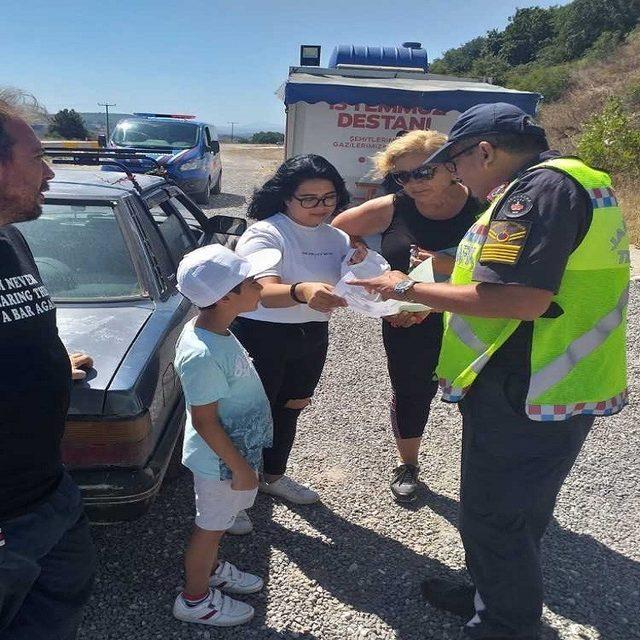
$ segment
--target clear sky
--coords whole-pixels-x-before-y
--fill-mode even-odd
[[[399,45],[403,41],[421,41],[431,59],[493,28],[503,28],[518,6],[566,4],[566,0],[409,0],[400,2],[367,0],[0,0],[2,27],[0,39],[0,85],[16,86],[34,93],[51,112],[67,107],[82,111],[99,111],[98,102],[116,102],[116,112],[153,111],[192,113],[226,130],[231,119],[245,125],[256,123],[278,123],[284,120],[283,104],[273,94],[286,78],[289,66],[298,64],[299,44],[322,44],[322,65],[326,65],[335,44]]]

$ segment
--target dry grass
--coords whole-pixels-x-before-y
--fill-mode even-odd
[[[615,188],[626,222],[631,240],[640,250],[640,174],[634,177],[630,176],[614,176]]]
[[[590,117],[601,111],[608,98],[615,96],[623,96],[631,84],[640,85],[640,28],[629,35],[625,44],[619,47],[611,58],[605,61],[590,63],[585,62],[573,72],[570,90],[559,101],[542,107],[540,113],[540,120],[547,132],[552,147],[564,153],[575,153],[577,142],[582,132],[584,124]],[[640,247],[640,173],[635,175],[623,174],[612,174],[614,184],[628,227],[632,242]],[[640,122],[640,107],[636,107],[634,115]],[[640,157],[637,163],[640,169]]]
[[[540,120],[545,128],[554,147],[564,152],[574,152],[577,139],[582,131],[583,123],[593,115],[601,111],[608,97],[623,95],[631,83],[640,83],[640,28],[628,35],[626,44],[619,47],[610,59],[599,62],[583,62],[581,66],[573,71],[571,82],[571,89],[558,101],[548,105],[543,105],[540,112]]]

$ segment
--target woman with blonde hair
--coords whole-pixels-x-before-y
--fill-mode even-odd
[[[409,269],[428,257],[433,257],[434,271],[442,277],[449,277],[453,266],[452,252],[482,209],[468,189],[455,180],[443,165],[424,165],[426,159],[446,142],[446,136],[436,131],[410,131],[392,141],[385,150],[375,156],[375,167],[380,178],[391,178],[402,188],[399,192],[375,198],[341,213],[331,223],[353,237],[382,234],[381,252],[393,269],[407,273]],[[442,338],[442,318],[440,314],[404,312],[384,319],[383,336],[393,394],[391,405],[391,421],[400,457],[400,465],[392,471],[391,492],[398,502],[410,502],[415,499],[418,482],[418,457],[421,440],[429,416],[430,406],[437,390],[435,374]]]

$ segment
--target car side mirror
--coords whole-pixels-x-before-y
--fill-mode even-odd
[[[216,215],[213,217],[208,219],[206,228],[207,232],[228,235],[240,236],[247,230],[247,222],[245,219],[237,217],[224,215]]]
[[[98,146],[102,148],[106,148],[107,146],[107,140],[106,135],[102,134],[101,134],[99,135],[98,136]]]

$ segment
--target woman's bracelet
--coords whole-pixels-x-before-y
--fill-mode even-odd
[[[303,283],[299,282],[292,284],[290,287],[290,297],[296,302],[300,304],[306,304],[306,300],[300,299],[296,294],[296,287],[301,284]]]

